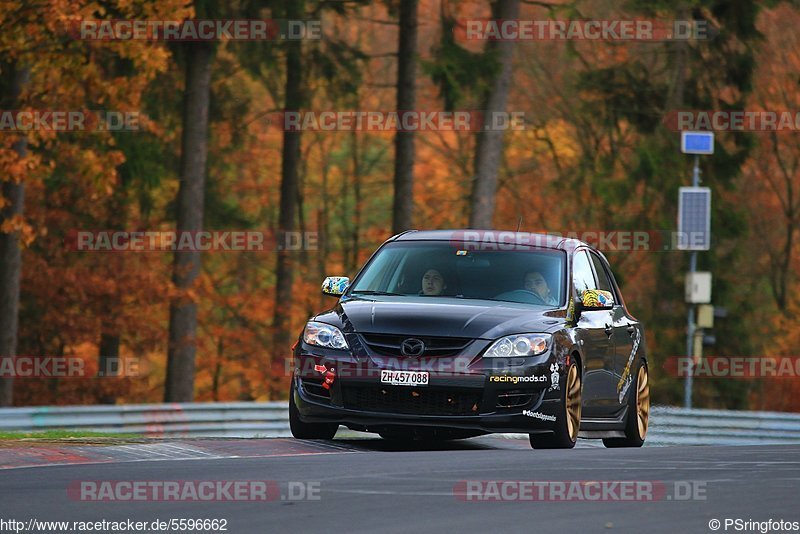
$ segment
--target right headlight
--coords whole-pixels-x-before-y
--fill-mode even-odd
[[[495,341],[484,353],[484,357],[514,357],[533,356],[541,354],[547,350],[551,338],[550,334],[533,333],[531,334],[519,334],[506,336]]]
[[[340,330],[334,326],[312,321],[309,321],[304,329],[303,338],[304,342],[308,344],[323,347],[344,350],[349,348],[344,336]]]

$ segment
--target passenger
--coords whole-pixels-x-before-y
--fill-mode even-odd
[[[556,306],[558,301],[551,295],[551,291],[547,282],[542,274],[537,271],[527,272],[524,278],[524,289],[533,293],[539,297],[546,305]]]

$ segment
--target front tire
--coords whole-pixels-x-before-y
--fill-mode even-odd
[[[560,412],[558,416],[552,434],[529,434],[530,444],[535,449],[572,449],[576,443],[580,426],[582,399],[582,386],[581,377],[574,358],[567,371],[567,379],[562,391]]]
[[[633,389],[629,396],[628,403],[628,412],[624,438],[608,438],[602,440],[606,448],[634,447],[641,447],[645,440],[649,422],[650,400],[648,367],[642,362],[637,373],[635,381],[630,385]]]
[[[339,425],[335,423],[306,423],[300,420],[299,412],[294,399],[295,390],[293,377],[290,389],[289,408],[289,419],[291,432],[294,438],[299,439],[319,439],[332,440],[336,433]]]

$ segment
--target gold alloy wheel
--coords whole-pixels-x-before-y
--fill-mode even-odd
[[[571,441],[576,441],[580,424],[581,410],[581,381],[578,372],[577,367],[573,365],[569,368],[566,387],[566,398],[567,428]]]
[[[648,373],[646,368],[643,364],[638,371],[637,384],[637,415],[639,438],[644,439],[646,435],[648,427],[650,406],[650,399]]]

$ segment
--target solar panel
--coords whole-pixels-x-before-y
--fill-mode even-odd
[[[678,236],[677,249],[682,250],[710,250],[710,222],[711,190],[706,187],[679,187]]]

